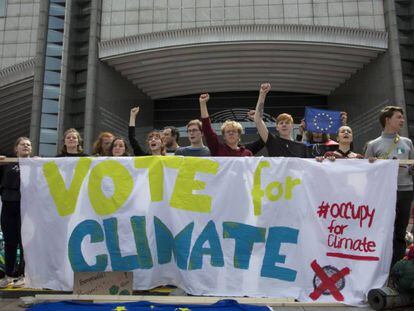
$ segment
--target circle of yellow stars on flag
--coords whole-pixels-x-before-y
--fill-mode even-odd
[[[331,116],[327,113],[323,112],[320,112],[316,114],[312,120],[312,122],[316,129],[322,131],[328,131],[333,125],[333,121]],[[320,124],[327,124],[327,126],[320,126]]]

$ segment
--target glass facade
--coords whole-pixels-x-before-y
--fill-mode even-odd
[[[0,0],[0,17],[5,17],[7,12],[7,0]]]
[[[58,120],[60,101],[62,59],[64,35],[65,1],[51,0],[49,4],[49,12],[47,40],[44,77],[42,108],[40,136],[39,155],[46,156],[55,156],[58,142]]]

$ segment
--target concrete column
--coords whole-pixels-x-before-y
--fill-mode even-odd
[[[392,87],[394,95],[394,103],[389,103],[401,107],[406,111],[406,107],[404,89],[403,75],[402,70],[400,50],[398,29],[395,4],[394,0],[384,0],[384,7],[385,23],[386,29],[388,33],[388,41],[390,62],[392,78]],[[407,122],[406,122],[401,134],[408,137],[408,131]]]
[[[48,16],[49,0],[39,2],[39,23],[37,33],[37,42],[34,75],[33,97],[30,128],[30,138],[32,142],[33,150],[33,154],[38,154],[39,149],[40,131],[40,127],[42,108],[43,85],[45,62],[45,56],[47,41]]]
[[[86,87],[84,133],[84,141],[85,151],[89,153],[94,139],[94,120],[96,105],[96,94],[97,76],[96,78],[98,59],[98,44],[100,36],[100,27],[101,5],[101,0],[91,0],[91,12],[90,29],[89,38],[88,61],[87,86]]]

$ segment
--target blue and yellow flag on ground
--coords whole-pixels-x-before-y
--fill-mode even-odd
[[[335,134],[342,125],[341,118],[341,112],[337,111],[305,107],[305,114],[306,130],[311,132]]]
[[[269,311],[269,307],[244,304],[240,304],[234,300],[221,300],[213,304],[207,305],[197,305],[193,304],[189,305],[166,304],[153,303],[146,301],[119,303],[97,303],[81,302],[67,301],[37,304],[27,310],[30,311],[106,311]]]

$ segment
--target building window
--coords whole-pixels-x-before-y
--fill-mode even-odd
[[[7,12],[7,0],[0,0],[0,17],[5,17]]]

